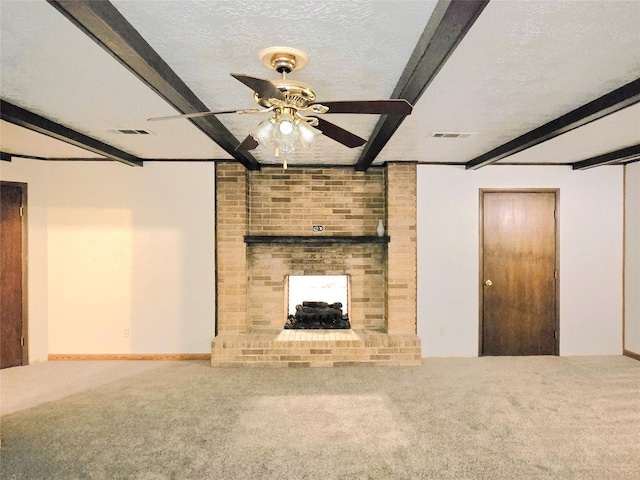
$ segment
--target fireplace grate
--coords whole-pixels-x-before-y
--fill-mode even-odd
[[[325,302],[309,301],[303,301],[302,305],[296,305],[296,313],[288,316],[284,329],[351,329],[350,323],[347,315],[343,315],[342,308],[342,303],[338,302],[330,304]]]

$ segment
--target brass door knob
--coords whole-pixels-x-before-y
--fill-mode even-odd
[[[486,286],[492,286],[492,281],[488,279],[489,280],[487,280],[484,282]]]

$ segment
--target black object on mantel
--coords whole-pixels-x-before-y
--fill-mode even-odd
[[[347,315],[343,315],[342,310],[342,305],[339,301],[331,304],[325,302],[303,301],[302,305],[296,305],[296,311],[295,315],[289,315],[285,324],[285,329],[350,329],[350,323]]]

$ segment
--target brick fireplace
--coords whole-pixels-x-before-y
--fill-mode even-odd
[[[263,167],[261,171],[248,171],[240,164],[229,162],[216,163],[216,301],[217,331],[212,343],[212,366],[332,366],[361,364],[372,365],[415,365],[421,363],[420,340],[416,334],[416,165],[408,163],[391,163],[383,167],[372,167],[366,172],[357,172],[350,168]],[[287,313],[287,279],[289,275],[347,275],[349,279],[349,310],[350,330],[284,330]],[[386,228],[384,236],[378,236],[375,231],[381,218]]]

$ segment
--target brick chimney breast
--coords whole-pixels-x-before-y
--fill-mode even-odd
[[[278,364],[293,362],[328,365],[347,361],[392,364],[414,364],[421,360],[416,330],[416,165],[411,163],[392,163],[360,173],[351,168],[263,167],[261,171],[246,171],[243,166],[232,162],[216,163],[216,233],[217,337],[213,339],[212,364]],[[316,355],[305,359],[290,360],[301,355],[268,355],[260,348],[253,347],[259,336],[263,345],[291,341],[290,335],[311,335],[308,330],[282,332],[287,316],[286,280],[289,275],[347,275],[349,279],[349,314],[352,330],[333,334],[321,348],[315,348]],[[360,353],[327,354],[338,345],[331,343],[349,332],[358,339],[343,340],[352,343],[364,342]],[[376,231],[380,219],[388,229],[385,236],[379,238]],[[400,352],[389,344],[397,344],[413,350]],[[269,347],[281,352],[284,344]],[[315,332],[313,344],[324,331]],[[230,338],[240,339],[243,349]],[[393,349],[380,354],[379,348]],[[366,346],[367,341],[378,346]]]

